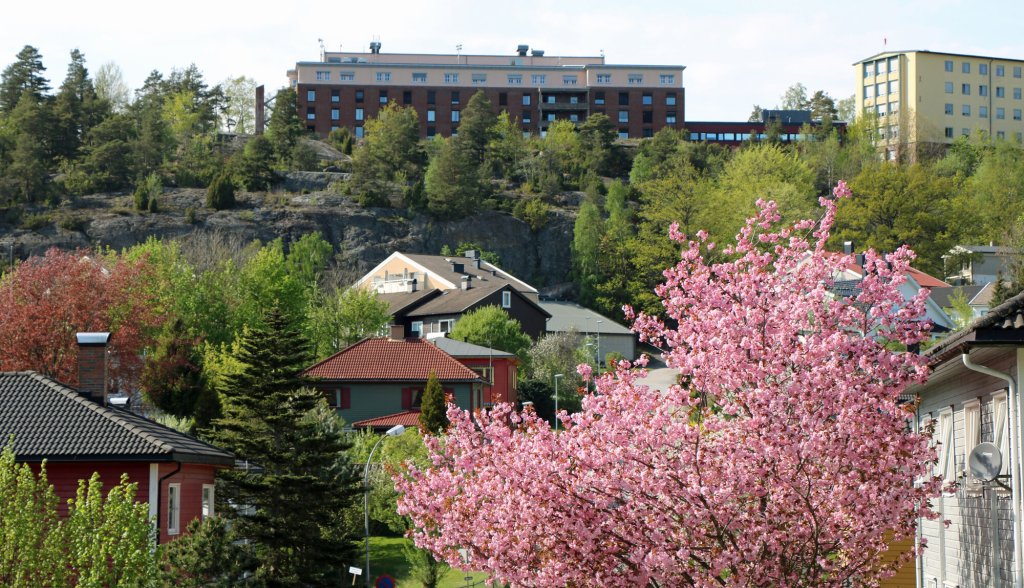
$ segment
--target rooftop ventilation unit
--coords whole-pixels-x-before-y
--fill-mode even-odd
[[[526,56],[528,52],[529,48],[528,45],[523,44],[519,44],[517,48],[517,52],[519,56]]]
[[[545,53],[545,51],[540,49],[534,49],[531,51],[531,55],[535,57],[543,57]]]
[[[378,41],[374,41],[370,43],[370,50],[372,54],[379,54],[380,52],[381,47],[381,43]]]

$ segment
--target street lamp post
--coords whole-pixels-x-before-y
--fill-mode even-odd
[[[596,322],[597,324],[597,328],[596,332],[597,336],[597,346],[596,350],[598,371],[600,374],[601,370],[602,356],[601,357],[600,340],[601,326],[602,320],[598,319]]]
[[[365,584],[366,588],[371,587],[370,562],[369,537],[368,504],[368,496],[369,492],[368,475],[370,463],[374,453],[378,446],[388,437],[396,437],[402,435],[406,429],[403,425],[397,425],[386,431],[384,436],[375,443],[367,460],[364,470],[364,515],[365,537],[366,566],[365,575]]]
[[[554,374],[554,392],[555,408],[555,431],[557,431],[559,422],[558,413],[558,383],[560,378],[563,377],[563,374]]]

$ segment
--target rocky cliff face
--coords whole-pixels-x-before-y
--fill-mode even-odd
[[[150,235],[169,240],[204,233],[250,241],[256,238],[264,242],[280,237],[287,243],[315,230],[336,247],[340,274],[352,278],[363,274],[394,251],[437,254],[445,244],[453,248],[463,242],[472,242],[501,256],[501,266],[544,292],[563,292],[568,286],[571,265],[570,248],[574,218],[563,211],[553,211],[550,222],[535,234],[527,224],[505,213],[489,211],[459,221],[439,221],[420,215],[407,218],[401,209],[367,209],[312,182],[304,189],[321,188],[304,194],[240,194],[236,210],[214,211],[204,208],[205,190],[173,189],[162,194],[159,213],[139,213],[131,209],[131,196],[91,196],[55,211],[41,211],[29,221],[24,216],[18,226],[0,223],[0,258],[40,255],[53,246],[65,249],[104,246],[120,249],[145,241]]]

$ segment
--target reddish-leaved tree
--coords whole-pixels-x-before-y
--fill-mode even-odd
[[[449,406],[451,426],[445,438],[428,438],[433,468],[411,467],[395,475],[400,513],[413,517],[415,541],[454,565],[462,565],[458,549],[466,549],[470,568],[489,571],[492,578],[518,586],[812,586],[873,585],[899,565],[882,561],[888,540],[910,537],[918,517],[935,517],[927,502],[940,491],[928,436],[910,431],[911,412],[897,401],[907,384],[926,379],[926,360],[902,349],[926,339],[929,327],[923,319],[924,292],[906,302],[897,289],[914,254],[903,248],[883,258],[867,253],[867,274],[854,297],[841,297],[830,290],[831,277],[847,260],[826,255],[824,248],[835,213],[835,201],[822,198],[823,219],[781,227],[775,204],[759,202],[760,214],[749,221],[725,254],[731,261],[708,265],[705,254],[712,246],[702,232],[689,241],[673,225],[671,234],[682,246],[681,262],[664,272],[666,283],[657,290],[677,328],[670,329],[652,316],[636,316],[634,326],[644,339],[667,346],[667,364],[680,372],[680,383],[663,392],[648,390],[624,362],[614,374],[601,375],[579,413],[560,416],[566,428],[559,434],[533,415],[502,406],[473,416]],[[835,195],[849,195],[843,183]]]
[[[141,370],[143,349],[151,344],[153,335],[164,319],[154,311],[155,303],[145,284],[156,277],[146,259],[128,261],[112,256],[98,256],[86,251],[69,252],[51,249],[42,257],[30,257],[0,280],[0,338],[4,343],[4,350],[0,357],[0,370],[35,370],[72,385],[78,384],[76,332],[112,332],[109,348],[109,375],[113,390],[133,387]]]

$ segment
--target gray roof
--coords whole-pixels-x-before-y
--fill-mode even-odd
[[[134,461],[170,461],[217,464],[228,466],[235,464],[233,456],[225,451],[140,416],[118,408],[100,405],[77,391],[41,374],[27,372],[0,372],[0,445],[6,445],[8,437],[13,436],[13,450],[20,461]]]
[[[943,362],[973,346],[984,345],[1007,345],[1024,346],[1024,291],[997,306],[962,329],[953,333],[925,352],[931,359],[932,365]]]
[[[378,299],[388,303],[389,307],[388,313],[393,316],[401,314],[406,310],[417,305],[430,298],[436,296],[443,291],[435,288],[428,290],[422,290],[415,292],[402,292],[377,294]]]
[[[407,317],[420,317],[455,314],[460,314],[472,308],[484,299],[498,291],[507,290],[511,292],[520,299],[537,308],[543,314],[549,313],[536,302],[525,296],[509,284],[501,284],[496,287],[489,285],[478,285],[474,282],[473,286],[467,290],[457,289],[445,290],[438,296],[406,313]]]
[[[402,253],[404,256],[454,284],[457,289],[460,285],[462,275],[472,275],[472,287],[479,288],[490,286],[495,289],[507,284],[519,292],[537,293],[536,289],[501,269],[485,261],[480,260],[480,269],[476,268],[474,259],[466,257]],[[455,272],[453,268],[453,262],[462,265],[462,272]]]
[[[551,315],[546,328],[547,332],[566,332],[574,328],[581,333],[599,333],[605,335],[634,335],[630,329],[607,317],[572,302],[562,301],[541,301],[539,305]]]
[[[456,358],[481,357],[515,357],[514,354],[500,350],[461,341],[450,339],[446,337],[437,337],[428,340],[434,345],[449,355]]]
[[[964,286],[958,286],[939,288],[932,288],[930,291],[930,297],[942,308],[948,308],[952,306],[951,298],[958,290],[966,296],[969,303],[973,303],[975,297],[986,287],[982,285],[966,285]]]

